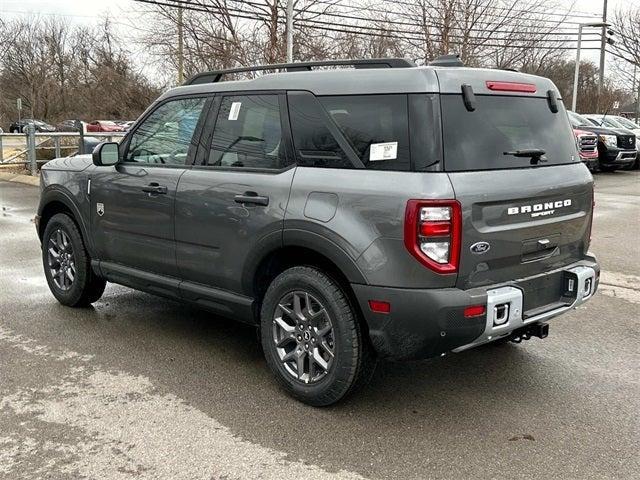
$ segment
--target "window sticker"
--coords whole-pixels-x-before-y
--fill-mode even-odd
[[[239,114],[241,106],[241,102],[233,102],[231,106],[228,118],[228,120],[234,121],[238,119]]]
[[[397,158],[397,152],[398,142],[387,142],[385,143],[371,144],[370,148],[369,161],[376,161],[393,160]]]

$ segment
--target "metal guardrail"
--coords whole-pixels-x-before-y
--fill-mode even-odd
[[[0,133],[0,166],[19,165],[28,165],[31,175],[38,175],[38,164],[45,163],[51,159],[37,159],[38,151],[49,149],[54,149],[54,158],[62,157],[62,151],[72,149],[70,155],[88,153],[84,151],[87,143],[92,139],[106,139],[106,141],[119,141],[127,132],[53,132],[47,133],[35,132],[32,126],[28,125],[24,129],[24,133]],[[9,157],[5,158],[5,150],[12,139],[24,140],[10,146],[16,149]],[[68,142],[65,146],[63,139],[78,139]]]

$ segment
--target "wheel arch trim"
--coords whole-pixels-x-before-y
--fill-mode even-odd
[[[41,219],[49,206],[53,203],[60,203],[72,212],[73,219],[79,227],[86,248],[91,256],[93,251],[93,243],[89,234],[89,230],[81,211],[71,193],[57,186],[53,185],[47,187],[42,191],[37,213]],[[46,222],[40,221],[38,229],[38,235],[41,241],[46,227]]]

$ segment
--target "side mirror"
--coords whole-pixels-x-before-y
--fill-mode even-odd
[[[116,165],[119,161],[119,153],[118,144],[114,142],[107,142],[105,143],[101,143],[94,148],[92,155],[93,160],[93,164],[97,166],[111,166]]]

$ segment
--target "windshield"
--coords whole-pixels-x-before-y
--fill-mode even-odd
[[[620,124],[617,120],[609,117],[589,117],[593,120],[600,126],[604,126],[610,128],[624,128],[624,126]]]
[[[588,126],[592,126],[595,124],[585,117],[582,116],[574,112],[568,111],[567,113],[571,124],[573,127]]]
[[[475,111],[467,111],[461,95],[442,95],[441,100],[444,134],[445,167],[447,171],[480,170],[529,167],[534,164],[547,165],[565,164],[575,162],[577,157],[574,138],[561,101],[557,113],[551,112],[546,98],[490,95],[477,95]]]
[[[632,121],[623,117],[616,117],[615,120],[624,127],[630,129],[640,129],[640,126],[639,126]]]

